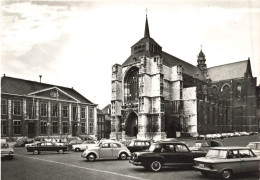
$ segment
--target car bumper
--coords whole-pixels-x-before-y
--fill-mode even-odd
[[[141,166],[141,162],[137,162],[130,159],[129,162],[130,163],[131,163],[136,166]]]
[[[81,155],[82,158],[86,158],[86,155],[82,154]]]
[[[193,166],[194,169],[199,171],[206,172],[211,174],[215,174],[215,175],[219,174],[219,171],[215,169],[212,169],[205,167]]]
[[[1,158],[8,157],[13,157],[14,155],[15,154],[7,153],[3,153],[2,155],[1,153]]]

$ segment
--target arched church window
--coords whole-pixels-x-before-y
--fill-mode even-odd
[[[222,89],[223,95],[224,97],[228,97],[230,93],[230,88],[227,84],[225,85],[224,85]]]
[[[132,67],[127,73],[125,78],[125,82],[124,86],[125,90],[124,90],[127,102],[136,102],[138,101],[139,91],[139,69],[136,67]]]
[[[237,83],[236,93],[236,97],[239,98],[241,97],[241,90],[242,88],[240,83]]]

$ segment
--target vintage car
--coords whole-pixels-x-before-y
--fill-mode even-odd
[[[27,148],[27,152],[33,152],[33,154],[40,154],[40,152],[45,151],[55,151],[61,154],[68,150],[68,147],[66,146],[61,146],[56,144],[52,142],[39,142],[41,143],[37,143],[36,146],[28,146]]]
[[[89,161],[95,161],[95,159],[112,159],[116,158],[124,160],[128,158],[127,157],[131,156],[131,152],[128,150],[126,146],[119,142],[113,141],[109,140],[111,141],[105,141],[101,143],[97,146],[91,147],[85,150],[81,155],[82,158],[86,158]]]
[[[260,142],[248,142],[250,143],[246,146],[248,147],[252,149],[252,151],[256,154],[254,155],[260,156]]]
[[[127,144],[127,147],[131,153],[139,151],[142,151],[148,149],[150,147],[151,141],[145,140],[140,140],[134,139],[136,140],[132,140],[128,146]]]
[[[258,172],[259,172],[259,168],[260,158],[255,155],[250,148],[246,147],[216,147],[210,149],[205,157],[195,158],[194,161],[194,168],[202,173],[203,176],[207,176],[211,174],[219,176],[223,179],[231,179],[233,174],[237,173]]]
[[[72,149],[72,145],[81,144],[84,142],[83,140],[79,139],[74,139],[72,140],[68,143],[69,150],[70,149],[71,150]]]
[[[77,152],[83,151],[87,149],[87,147],[92,145],[95,146],[96,144],[94,140],[86,140],[88,141],[84,141],[84,142],[80,144],[76,144],[72,145],[72,150],[76,151]]]
[[[10,144],[7,143],[1,143],[1,159],[4,158],[2,159],[6,158],[9,159],[13,159],[14,155],[14,151],[12,147],[8,145]]]
[[[225,146],[222,144],[223,143],[217,140],[200,140],[195,142],[195,146],[191,147],[190,146],[190,150],[195,151],[201,151],[208,152],[208,150],[212,147],[216,147]]]
[[[206,155],[206,153],[205,152],[195,151],[194,152],[190,151],[190,150],[185,143],[181,142],[159,142],[155,143],[152,143],[148,151],[138,152],[133,153],[129,161],[131,163],[136,166],[142,166],[147,169],[154,171],[158,171],[164,166],[192,166],[193,164],[193,159],[198,157],[202,157]]]

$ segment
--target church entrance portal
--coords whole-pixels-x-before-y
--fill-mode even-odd
[[[128,115],[126,122],[126,135],[130,137],[137,136],[138,132],[138,115],[137,117],[136,113],[132,112]]]

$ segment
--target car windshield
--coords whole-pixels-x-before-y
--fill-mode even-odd
[[[153,144],[149,147],[149,151],[154,152],[155,149],[160,148],[160,145],[158,144]]]
[[[134,146],[134,141],[131,141],[129,145],[127,146]]]
[[[196,143],[195,143],[194,147],[198,147],[198,148],[202,146],[202,143],[200,142]]]
[[[211,149],[213,150],[209,150],[206,156],[207,157],[223,158],[222,159],[226,158],[227,152],[227,150],[219,150]]]

